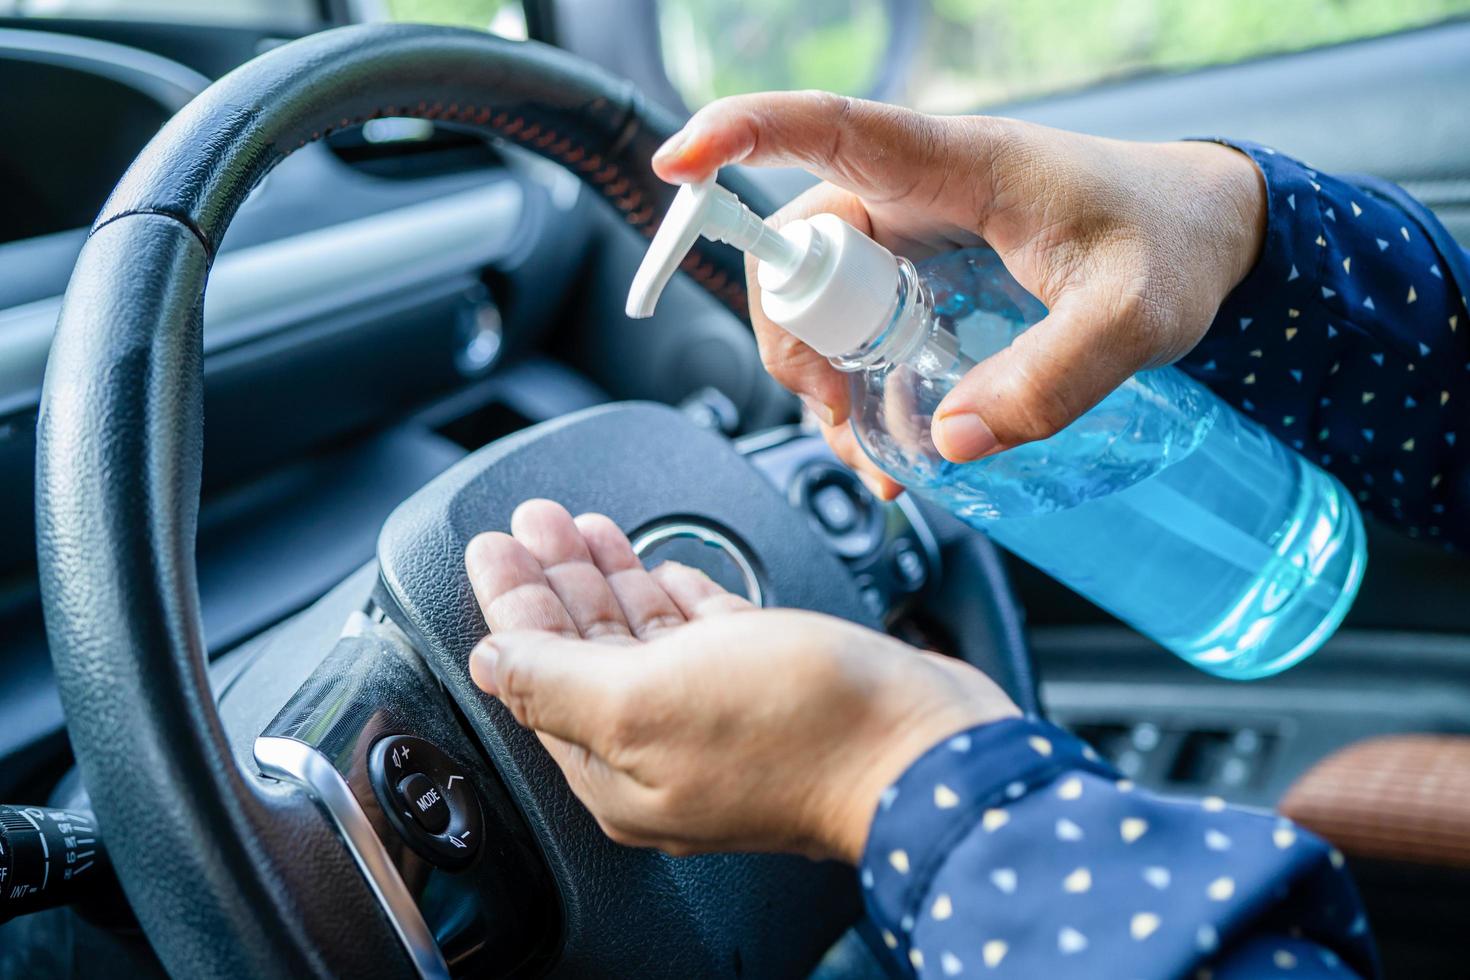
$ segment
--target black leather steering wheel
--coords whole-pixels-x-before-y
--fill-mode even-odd
[[[239,204],[270,169],[301,145],[372,118],[407,115],[514,141],[567,167],[602,194],[634,227],[651,231],[673,197],[647,163],[676,122],[641,101],[628,86],[555,49],[451,29],[374,25],[332,30],[276,49],[220,80],[173,118],[129,169],[95,223],[67,291],[47,370],[38,432],[38,548],[48,638],[78,763],[122,883],[149,939],[171,973],[189,976],[402,976],[413,970],[380,905],[319,808],[296,787],[263,779],[230,748],[209,686],[194,559],[202,448],[202,298],[213,256]],[[771,915],[794,917],[781,903],[831,906],[812,916],[830,936],[857,908],[851,874],[790,859],[731,858],[658,865],[608,843],[573,802],[529,736],[469,686],[462,657],[480,628],[458,564],[465,535],[504,517],[508,494],[564,490],[543,453],[606,450],[632,420],[645,431],[673,425],[673,413],[642,409],[615,419],[602,416],[550,430],[534,463],[526,441],[477,453],[384,532],[382,592],[516,796],[563,885],[568,956],[561,973],[740,974],[740,956],[718,948],[723,904],[745,897],[753,927],[785,941]],[[772,490],[771,513],[730,525],[760,550],[776,598],[863,619],[856,592],[830,553],[802,561],[801,549],[821,547]],[[583,496],[611,513],[641,521],[658,495],[726,520],[712,491],[645,482],[618,497],[613,473]],[[685,269],[737,314],[746,315],[740,256],[703,242]],[[599,922],[639,922],[639,902],[683,934],[588,938]],[[676,462],[704,483],[729,449],[709,436],[680,450]],[[573,887],[565,875],[621,874],[631,893]],[[735,191],[759,210],[769,210],[761,191],[736,181]],[[745,506],[765,507],[764,490],[744,488]],[[727,493],[745,486],[733,465]]]
[[[602,194],[637,228],[654,228],[673,192],[652,176],[647,160],[677,122],[639,99],[632,87],[554,49],[450,29],[373,25],[326,32],[277,49],[226,76],[181,111],[153,140],[123,178],[98,217],[69,285],[48,364],[38,432],[38,548],[48,637],[78,763],[132,906],[165,964],[180,976],[399,974],[404,959],[360,878],[308,799],[242,776],[221,729],[206,673],[194,558],[202,442],[202,298],[212,258],[238,206],[273,166],[309,141],[380,116],[415,116],[517,142],[566,166]],[[743,273],[738,257],[722,246],[703,249],[687,268],[707,288],[744,316]],[[760,191],[744,185],[737,192],[760,207]]]

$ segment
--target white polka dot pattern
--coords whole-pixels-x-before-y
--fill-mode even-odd
[[[1374,956],[1359,903],[1337,853],[1297,825],[1272,814],[1234,809],[1223,799],[1166,800],[1120,782],[1116,773],[1073,737],[1043,722],[1016,719],[984,726],[964,734],[965,752],[954,752],[953,741],[930,750],[897,782],[890,807],[878,810],[861,870],[870,912],[897,965],[921,977],[1171,977],[1203,974],[1224,980],[1246,977],[1324,978],[1372,975]]]

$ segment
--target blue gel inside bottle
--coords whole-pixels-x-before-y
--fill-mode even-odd
[[[1359,511],[1343,485],[1173,367],[1140,372],[1059,434],[976,462],[952,465],[937,453],[929,436],[933,410],[969,368],[1007,345],[1046,311],[1014,281],[991,250],[975,249],[945,254],[916,268],[906,262],[892,321],[881,336],[835,363],[852,372],[853,426],[865,450],[881,467],[915,492],[938,503],[1010,550],[1203,670],[1231,679],[1256,679],[1285,669],[1317,650],[1337,628],[1357,593],[1366,565],[1365,536]]]

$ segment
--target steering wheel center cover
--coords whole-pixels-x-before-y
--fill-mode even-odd
[[[401,505],[387,521],[379,539],[380,602],[407,632],[460,707],[517,800],[562,887],[567,916],[563,968],[568,977],[608,972],[638,974],[656,961],[663,976],[711,976],[728,971],[727,949],[740,948],[748,976],[781,976],[811,965],[858,910],[851,869],[774,856],[717,856],[680,860],[611,844],[573,794],[533,734],[521,727],[499,702],[477,690],[468,675],[468,652],[486,629],[459,558],[475,533],[509,527],[511,513],[522,500],[538,496],[559,500],[573,512],[600,511],[632,534],[678,521],[715,530],[747,554],[769,604],[808,608],[871,624],[851,576],[798,512],[723,438],[698,428],[674,408],[645,403],[625,403],[577,413],[504,438],[467,458]]]
[[[363,881],[311,802],[295,791],[246,777],[224,736],[208,682],[193,557],[202,449],[202,298],[210,264],[237,207],[269,169],[303,143],[377,115],[413,114],[487,135],[500,133],[571,167],[640,228],[657,219],[673,193],[648,170],[650,153],[674,128],[673,121],[641,104],[628,86],[556,50],[448,29],[374,24],[322,33],[276,49],[223,78],[184,108],[150,143],[108,200],[80,256],[65,299],[48,363],[38,427],[37,542],[48,638],[76,755],[122,882],[156,951],[175,976],[400,976],[408,965]],[[702,283],[743,312],[740,259],[725,248],[703,251]],[[754,187],[736,187],[747,201],[760,199]]]

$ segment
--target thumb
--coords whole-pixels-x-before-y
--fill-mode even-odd
[[[641,649],[631,647],[624,649],[541,631],[512,631],[487,636],[471,651],[469,669],[476,686],[501,700],[521,724],[530,729],[597,751],[610,718],[618,716],[625,704],[634,674],[630,651]]]
[[[953,153],[941,119],[898,107],[816,91],[761,93],[720,99],[702,108],[653,157],[654,170],[662,179],[678,184],[711,178],[720,167],[738,162],[758,166],[797,166],[869,200],[877,202],[913,194],[917,182],[932,181],[940,188],[949,170],[943,163]],[[979,169],[984,162],[969,158],[966,165]],[[981,152],[978,146],[969,148],[971,156]]]
[[[939,452],[951,462],[968,462],[1001,450],[1048,437],[1063,429],[1154,359],[1138,326],[1142,299],[1110,296],[1102,289],[1079,289],[1068,293],[1052,306],[1049,315],[1017,337],[1009,347],[985,359],[968,373],[941,402],[934,415],[932,439]]]

